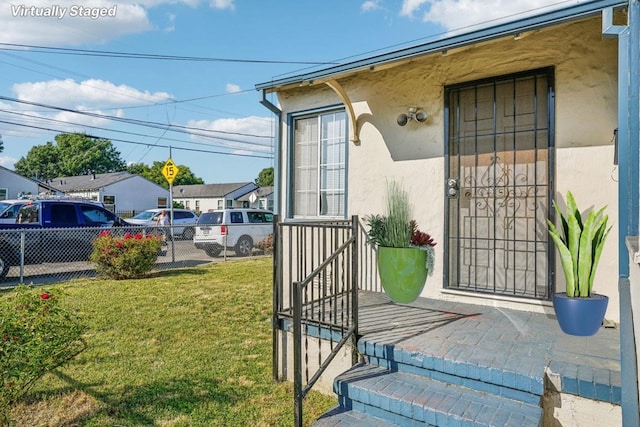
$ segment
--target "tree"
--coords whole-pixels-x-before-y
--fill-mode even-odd
[[[274,182],[274,167],[269,167],[263,169],[259,174],[255,181],[256,184],[260,187],[273,186]]]
[[[75,134],[62,134],[55,137],[56,142],[59,150],[61,159],[63,176],[74,176],[89,173],[106,173],[126,170],[126,164],[116,149],[108,139],[96,139],[83,134]]]
[[[31,177],[41,180],[51,179],[62,176],[60,166],[60,158],[57,147],[51,142],[47,142],[46,144],[32,147],[29,151],[26,157],[22,157],[15,163],[14,168],[16,172],[24,176]]]
[[[162,174],[162,169],[164,166],[165,162],[155,161],[151,166],[141,163],[132,164],[127,167],[128,172],[139,175],[166,188],[170,185]],[[200,178],[195,176],[188,166],[182,165],[176,165],[179,171],[174,180],[172,185],[183,185],[202,184],[205,182]]]
[[[92,173],[105,173],[126,170],[126,164],[110,141],[106,139],[93,138],[85,134],[75,133],[71,134],[60,134],[55,137],[55,145],[52,141],[40,146],[35,146],[28,152],[26,157],[19,158],[14,167],[17,173],[42,180],[51,179],[62,176],[74,176]]]

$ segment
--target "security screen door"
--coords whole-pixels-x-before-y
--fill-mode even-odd
[[[446,91],[447,108],[448,178],[446,185],[448,224],[445,263],[445,288],[537,299],[549,299],[551,286],[546,221],[548,217],[551,186],[550,142],[553,136],[553,69],[545,69],[526,73],[448,87]]]

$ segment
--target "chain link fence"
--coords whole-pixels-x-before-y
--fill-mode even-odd
[[[93,241],[105,228],[66,228],[48,229],[40,229],[0,230],[0,287],[11,287],[21,283],[51,283],[84,277],[92,277],[96,275],[95,267],[89,260],[93,247]],[[162,270],[195,266],[212,262],[219,262],[246,257],[235,253],[234,248],[224,247],[215,257],[195,247],[193,240],[183,238],[182,233],[184,226],[148,227],[131,226],[108,229],[113,235],[120,235],[141,233],[145,235],[149,233],[165,236],[161,252],[156,261],[154,270]],[[271,247],[256,241],[248,256],[272,256]]]

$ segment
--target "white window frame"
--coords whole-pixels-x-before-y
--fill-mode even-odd
[[[348,123],[348,119],[344,108],[333,108],[306,114],[292,115],[291,120],[290,146],[291,150],[290,162],[289,211],[289,217],[298,218],[346,218],[347,210],[347,193]],[[304,120],[309,123],[318,120],[314,125],[318,132],[314,135],[305,135],[313,139],[301,142],[297,141],[297,134],[298,123]],[[299,166],[296,150],[304,145],[309,146],[317,150],[313,164]],[[307,176],[315,188],[300,188],[296,182],[297,173],[301,173],[299,169],[306,169],[317,176]],[[327,212],[327,207],[322,205],[321,200],[328,200],[322,194],[334,197],[339,197],[343,199],[338,202],[337,211]],[[316,199],[315,206],[308,206],[306,212],[295,204],[299,197],[304,198],[305,194]],[[329,153],[327,148],[338,146],[332,153],[334,155],[338,154],[339,160],[331,162],[329,158],[323,158],[323,151]],[[330,180],[329,175],[331,170],[336,171],[333,175],[334,181],[338,181],[338,186],[331,188],[327,185]],[[337,124],[332,133],[326,132],[331,124]]]
[[[0,188],[0,200],[7,200],[9,192],[8,193],[8,188]]]

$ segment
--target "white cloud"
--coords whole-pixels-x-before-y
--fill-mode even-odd
[[[161,102],[171,99],[171,95],[164,92],[151,93],[147,91],[143,91],[124,85],[116,85],[110,82],[96,79],[90,79],[79,83],[69,79],[16,84],[12,88],[17,99],[80,111],[90,110],[92,115],[77,114],[72,111],[61,111],[53,109],[46,111],[42,108],[19,103],[5,104],[0,104],[1,109],[7,112],[0,112],[0,119],[36,127],[32,128],[18,125],[9,125],[4,133],[13,135],[38,134],[44,132],[50,127],[60,132],[79,132],[86,131],[85,126],[108,127],[112,121],[107,117],[97,117],[93,115],[124,117],[124,111],[115,107]]]
[[[172,13],[167,13],[166,15],[169,22],[169,25],[165,26],[164,31],[167,32],[173,32],[175,31],[175,27],[176,15]]]
[[[241,92],[241,89],[239,85],[230,83],[226,85],[226,92],[229,93],[236,93]]]
[[[461,29],[470,26],[480,24],[484,26],[494,25],[501,22],[514,20],[529,15],[533,15],[554,8],[566,7],[582,1],[534,0],[404,0],[399,15],[411,17],[420,13],[424,22],[436,23],[449,30]]]
[[[13,167],[17,159],[13,158],[14,157],[4,156],[0,155],[0,166],[2,166],[9,169],[13,169]]]
[[[117,85],[107,81],[96,79],[89,79],[82,82],[77,82],[71,79],[29,83],[22,83],[14,84],[12,88],[18,99],[52,105],[76,108],[80,106],[95,107],[103,107],[122,105],[135,105],[143,103],[151,103],[162,102],[172,98],[170,94],[163,92],[151,93],[147,91],[141,91],[126,85]]]
[[[226,133],[212,133],[211,135],[219,138],[204,138],[194,134],[192,138],[201,142],[208,142],[234,149],[246,151],[250,153],[270,153],[272,150],[272,129],[273,123],[272,119],[263,117],[251,116],[250,117],[231,119],[228,118],[211,121],[205,120],[192,120],[187,123],[188,127],[213,131],[224,132]]]
[[[429,0],[403,0],[403,1],[400,13],[401,16],[407,16],[412,17],[415,12],[425,3],[429,3]]]
[[[360,10],[363,12],[367,12],[377,10],[381,8],[380,4],[380,0],[368,0],[361,4]]]
[[[218,9],[227,9],[234,10],[235,8],[234,0],[211,0],[209,5],[213,8]]]
[[[106,118],[89,116],[73,113],[74,112],[61,111],[51,116],[52,119],[63,122],[70,123],[69,125],[59,124],[59,123],[54,126],[57,130],[62,127],[65,132],[80,132],[84,131],[83,126],[88,126],[103,127],[109,124],[112,121]],[[100,115],[115,115],[110,112],[106,112],[92,109],[91,112]],[[77,110],[83,110],[83,108],[77,108]]]

